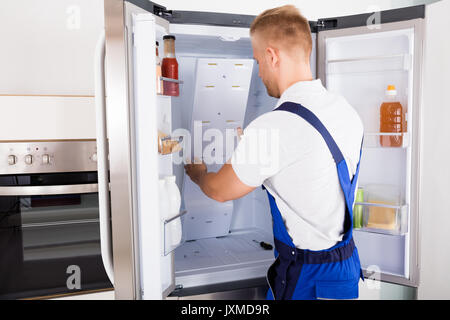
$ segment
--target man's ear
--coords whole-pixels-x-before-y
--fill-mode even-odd
[[[277,67],[279,64],[280,59],[279,58],[279,53],[278,49],[270,47],[267,47],[266,50],[266,57],[268,60],[269,65],[273,68]]]

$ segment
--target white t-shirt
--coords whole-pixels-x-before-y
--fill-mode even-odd
[[[241,181],[248,186],[257,187],[263,184],[275,199],[293,243],[300,249],[319,250],[328,249],[342,240],[345,211],[345,200],[338,178],[336,164],[323,138],[318,131],[298,115],[285,111],[275,111],[261,115],[247,126],[231,160],[232,167]],[[350,179],[355,174],[360,155],[360,151],[363,134],[363,124],[357,113],[343,97],[329,92],[324,88],[320,80],[296,82],[283,93],[275,109],[286,101],[300,104],[315,114],[331,134],[343,154],[348,166]]]

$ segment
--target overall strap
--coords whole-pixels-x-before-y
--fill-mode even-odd
[[[351,182],[350,179],[347,164],[341,151],[332,136],[315,114],[300,104],[290,102],[286,102],[273,111],[287,111],[296,114],[302,118],[312,126],[320,133],[327,145],[333,157],[336,164],[340,183],[346,202],[346,212],[344,224],[344,229],[345,233],[343,241],[347,241],[351,239],[352,228],[353,212],[352,208],[354,199],[354,191],[355,191],[359,173],[359,162],[357,168],[357,170]]]

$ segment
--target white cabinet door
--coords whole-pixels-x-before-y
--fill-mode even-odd
[[[0,50],[0,94],[31,95],[61,95],[94,96],[94,76],[92,64],[96,42],[103,27],[103,0],[47,0],[43,1],[23,0],[2,0],[0,6],[0,39],[2,39],[2,50]]]

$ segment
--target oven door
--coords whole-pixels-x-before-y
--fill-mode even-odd
[[[67,173],[0,176],[0,299],[8,299],[27,298],[76,293],[112,288],[103,266],[101,257],[97,176],[97,172],[85,172],[81,173]]]

